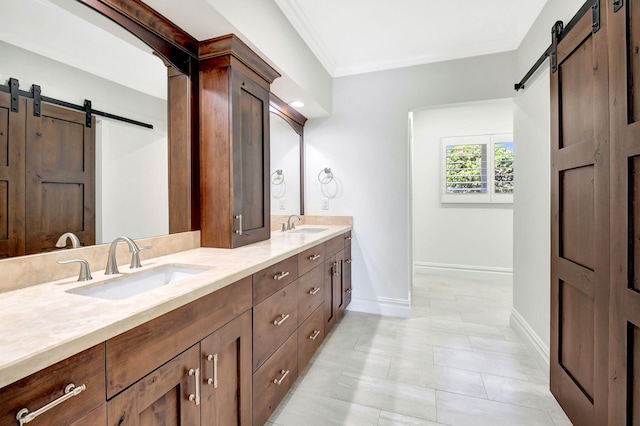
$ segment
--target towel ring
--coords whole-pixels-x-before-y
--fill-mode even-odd
[[[285,180],[284,175],[282,169],[277,170],[271,174],[271,184],[274,185],[279,185],[283,184]]]
[[[321,184],[327,184],[333,181],[334,177],[332,172],[330,168],[325,168],[321,170],[320,171],[318,175],[318,179]]]

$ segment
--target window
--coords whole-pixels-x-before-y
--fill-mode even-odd
[[[496,134],[494,135],[480,135],[442,138],[443,176],[441,201],[447,203],[509,203],[513,202],[514,178],[514,142],[511,134]]]

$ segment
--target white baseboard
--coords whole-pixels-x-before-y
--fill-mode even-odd
[[[534,331],[527,322],[517,310],[512,309],[510,320],[510,326],[522,339],[525,344],[530,350],[533,356],[536,361],[547,375],[549,374],[550,362],[550,349]]]
[[[513,268],[508,268],[481,266],[450,264],[433,263],[429,262],[414,262],[414,274],[423,274],[453,276],[462,278],[483,279],[488,279],[502,283],[511,283],[513,279]]]
[[[410,315],[410,300],[395,299],[382,297],[379,297],[375,300],[369,300],[353,298],[347,309],[353,311],[377,314],[385,316],[402,317],[407,319]]]

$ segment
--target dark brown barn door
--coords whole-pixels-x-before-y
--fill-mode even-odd
[[[573,423],[577,425],[605,425],[607,416],[607,389],[609,266],[609,150],[608,70],[606,20],[601,18],[601,29],[592,35],[592,15],[590,11],[564,36],[557,49],[558,70],[551,76],[551,257],[551,333],[550,378],[551,390]]]
[[[24,157],[25,117],[26,102],[24,98],[18,98],[18,112],[11,111],[10,94],[6,93],[0,93],[0,258],[24,254],[24,198],[25,194],[24,175],[25,162]]]
[[[92,117],[92,127],[85,126],[86,114],[47,104],[42,104],[41,118],[27,112],[26,137],[26,249],[27,254],[53,250],[58,237],[65,232],[72,232],[76,234],[83,245],[93,245],[95,241],[95,121]],[[26,111],[33,111],[33,100],[28,99]]]
[[[609,425],[640,425],[640,183],[640,2],[627,0],[619,11],[609,14],[610,29],[609,33],[611,70],[610,82],[611,98],[611,125],[612,129],[611,150],[612,181],[611,190],[611,285],[610,367],[609,371],[611,379],[610,388]]]

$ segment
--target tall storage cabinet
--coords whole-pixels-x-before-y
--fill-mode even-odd
[[[269,84],[280,75],[236,37],[228,35],[200,43],[199,83],[200,87],[200,154],[201,226],[202,246],[209,247],[233,248],[268,239],[270,234],[269,159]]]

